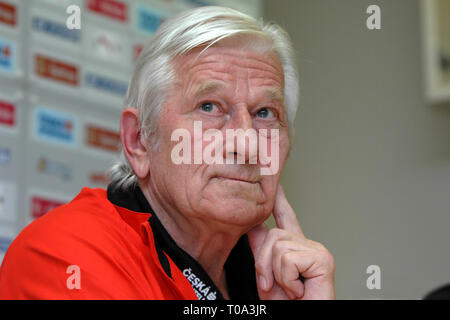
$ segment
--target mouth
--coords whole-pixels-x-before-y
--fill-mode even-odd
[[[260,182],[257,180],[252,180],[243,178],[233,177],[215,176],[214,175],[213,179],[217,179],[220,181],[230,181],[234,182],[243,183],[256,184]]]

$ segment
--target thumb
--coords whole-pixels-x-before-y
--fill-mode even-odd
[[[258,254],[257,253],[261,247],[264,242],[266,236],[268,232],[268,229],[262,224],[260,224],[255,227],[248,232],[247,234],[250,246],[254,256]]]

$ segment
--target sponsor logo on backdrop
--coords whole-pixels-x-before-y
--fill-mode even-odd
[[[211,2],[200,0],[185,0],[189,3],[195,6],[203,6],[214,5]]]
[[[0,24],[6,24],[11,26],[15,26],[16,24],[16,8],[14,5],[6,3],[2,1],[0,1]]]
[[[49,159],[45,157],[41,157],[38,161],[37,168],[39,172],[55,176],[60,177],[62,180],[67,181],[71,179],[71,168],[67,165],[65,163],[52,160]]]
[[[12,127],[15,126],[16,120],[16,109],[15,105],[4,101],[0,101],[0,126]]]
[[[36,16],[32,18],[32,28],[37,31],[73,42],[75,43],[80,42],[81,37],[80,34],[81,34],[79,30],[73,29],[71,30],[67,28],[65,23],[61,23],[54,21],[48,19],[43,17]]]
[[[0,147],[0,165],[6,165],[10,163],[11,159],[11,150],[8,148],[4,147]]]
[[[16,214],[17,188],[15,183],[10,181],[0,180],[0,220],[11,222],[13,222],[17,219]]]
[[[35,72],[38,76],[43,78],[48,79],[62,83],[72,86],[78,86],[79,82],[78,75],[79,77],[79,71],[77,66],[48,57],[40,54],[35,54]]]
[[[98,58],[104,60],[108,62],[117,62],[122,64],[124,63],[128,64],[131,62],[129,57],[130,53],[130,49],[126,46],[127,40],[125,37],[113,32],[106,30],[98,28],[92,28],[86,35],[88,38],[89,48],[88,52]]]
[[[72,147],[76,146],[76,133],[77,119],[71,115],[60,111],[56,111],[40,107],[35,109],[35,137],[39,140],[47,142],[55,143]]]
[[[98,185],[102,185],[107,186],[109,182],[106,172],[94,172],[89,174],[89,181],[94,184]]]
[[[121,97],[122,97],[127,93],[128,83],[118,80],[102,75],[91,73],[87,73],[85,77],[85,82],[86,86],[92,88],[96,90],[104,91],[110,93],[112,93]]]
[[[50,199],[46,197],[36,196],[32,196],[31,201],[31,217],[35,219],[40,217],[57,207],[61,206],[62,205],[66,203],[58,200],[56,200]]]
[[[86,142],[87,145],[92,147],[97,148],[108,151],[114,152],[118,152],[119,150],[120,139],[120,135],[118,131],[113,130],[100,127],[91,124],[86,126],[87,135]]]
[[[53,5],[65,8],[71,5],[78,5],[80,6],[84,0],[41,0],[41,2],[45,2],[51,5]]]
[[[7,238],[3,237],[0,237],[0,253],[2,253],[6,252],[8,248],[12,242],[12,239]]]
[[[11,41],[1,38],[0,39],[0,71],[7,73],[12,73],[15,69],[16,68],[15,57],[16,48],[14,43]]]
[[[147,34],[152,34],[156,31],[159,26],[167,17],[167,15],[161,12],[149,7],[141,5],[137,5],[135,11],[136,18],[135,22],[137,31]]]
[[[114,0],[88,0],[87,5],[88,9],[93,12],[121,22],[127,22],[127,7],[126,3],[120,1]]]

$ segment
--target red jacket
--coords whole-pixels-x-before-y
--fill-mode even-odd
[[[69,203],[48,213],[27,226],[12,243],[5,255],[0,271],[0,299],[198,299],[189,282],[172,260],[166,255],[170,265],[171,278],[165,273],[159,261],[151,228],[147,221],[152,214],[136,212],[114,205],[108,200],[106,190],[83,188],[80,194]],[[79,276],[80,288],[73,288],[74,276]]]

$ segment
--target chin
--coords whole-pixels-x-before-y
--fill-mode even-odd
[[[200,201],[201,210],[206,218],[230,225],[238,225],[246,228],[251,227],[266,220],[270,213],[272,208],[268,208],[269,203],[260,183],[250,183],[239,181],[234,181],[230,179],[210,179],[208,183],[203,190]]]
[[[264,204],[259,204],[243,199],[225,199],[214,203],[214,205],[206,210],[208,217],[216,221],[226,224],[245,227],[246,228],[254,226],[263,222],[270,216],[270,210],[268,213]]]

